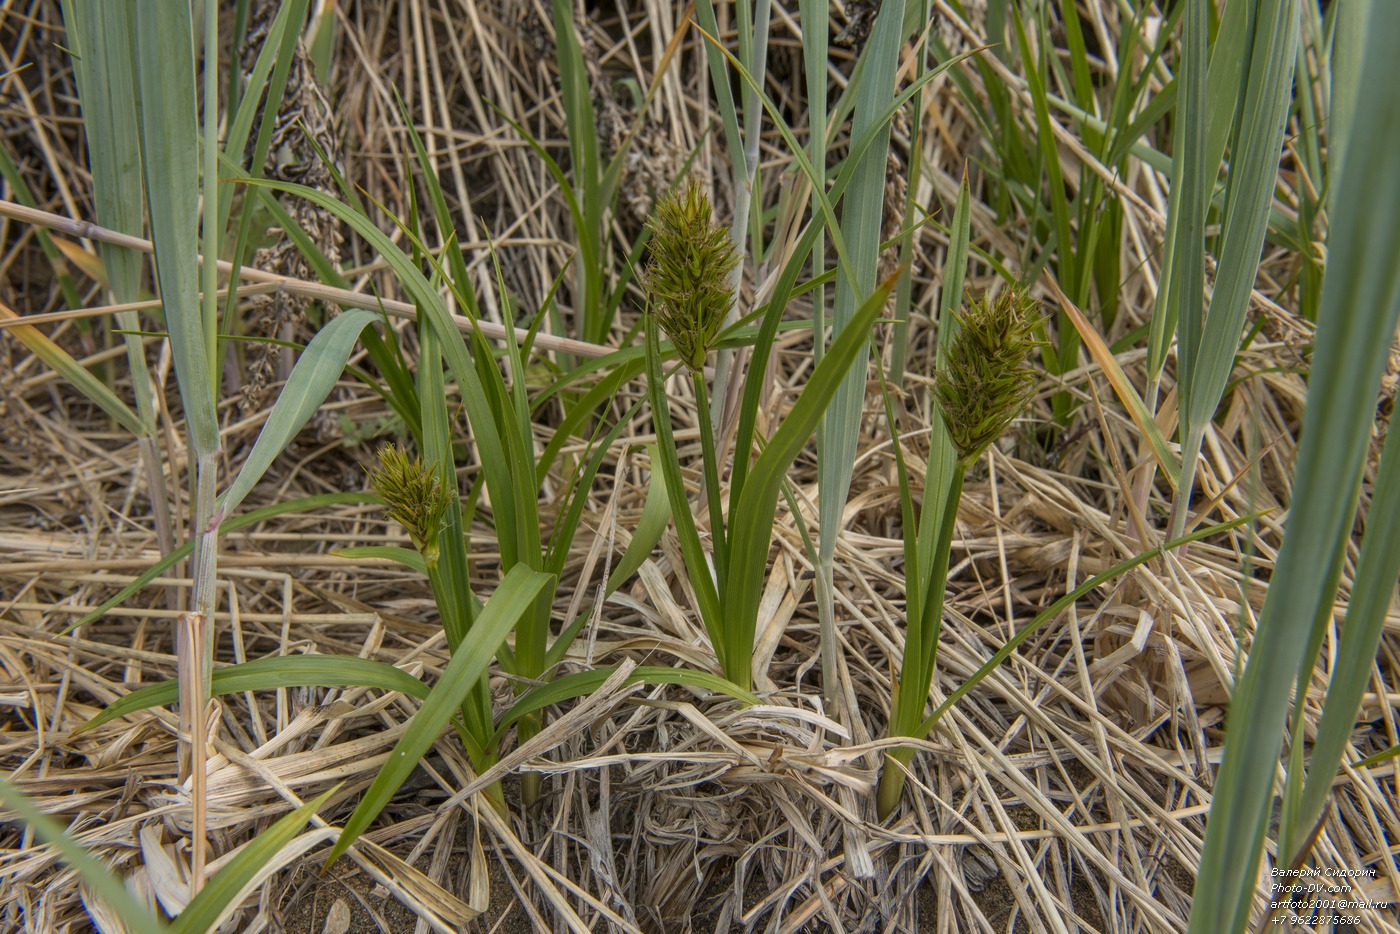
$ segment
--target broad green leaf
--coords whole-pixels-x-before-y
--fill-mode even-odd
[[[1333,599],[1329,562],[1317,560],[1349,537],[1355,515],[1351,484],[1337,479],[1358,477],[1370,440],[1374,398],[1400,314],[1400,211],[1400,174],[1394,171],[1393,154],[1400,151],[1400,91],[1392,79],[1393,37],[1400,35],[1400,4],[1380,3],[1371,6],[1358,88],[1365,88],[1367,120],[1353,125],[1342,165],[1336,168],[1336,194],[1316,342],[1286,531],[1242,679],[1230,703],[1224,759],[1215,787],[1192,910],[1190,934],[1244,931],[1248,919],[1269,819],[1289,697],[1316,621]]]
[[[135,68],[140,99],[140,122],[146,186],[157,274],[176,374],[192,444],[197,452],[211,454],[220,447],[214,394],[213,323],[204,321],[199,299],[200,279],[198,251],[200,172],[195,69],[189,0],[151,0],[134,5]]]
[[[879,127],[872,147],[857,159],[849,188],[842,203],[839,237],[833,236],[833,242],[844,241],[849,247],[849,261],[839,268],[834,293],[832,340],[838,339],[858,317],[858,309],[874,290],[885,199],[889,130],[888,122],[872,123],[884,105],[895,93],[895,76],[903,43],[904,0],[886,0],[880,7],[874,27],[862,53],[862,71],[858,87],[848,90],[855,100],[851,133],[856,137],[873,125]],[[849,368],[842,368],[841,382],[824,413],[818,435],[819,519],[819,572],[830,585],[833,558],[849,490],[866,393],[869,325],[865,326]],[[818,359],[826,355],[826,335],[818,334]]]
[[[1400,523],[1389,519],[1400,515],[1400,442],[1393,442],[1390,434],[1381,459],[1376,486],[1370,504],[1367,527],[1351,589],[1351,598],[1317,732],[1309,763],[1297,826],[1281,828],[1282,857],[1292,863],[1297,856],[1284,841],[1295,840],[1321,817],[1347,746],[1363,695],[1371,681],[1371,672],[1389,608],[1396,592],[1396,582],[1400,575]]]
[[[63,0],[64,17],[73,46],[74,69],[83,106],[83,122],[93,174],[93,194],[97,222],[104,227],[139,237],[144,230],[141,148],[132,57],[132,7],[123,3],[79,3]],[[144,257],[133,249],[103,242],[98,246],[113,294],[119,303],[137,301],[139,296]],[[132,380],[136,406],[147,435],[155,432],[155,414],[144,351],[139,337],[129,333],[124,336],[131,373],[143,376]],[[117,323],[125,332],[140,330],[139,315],[134,311],[118,312]]]
[[[484,675],[497,648],[511,630],[529,611],[532,603],[551,583],[551,576],[518,565],[507,574],[478,617],[467,637],[454,655],[355,811],[351,816],[327,859],[327,866],[335,862],[372,822],[434,743],[473,687]]]
[[[366,309],[351,309],[341,314],[319,330],[302,353],[274,404],[249,454],[235,479],[218,500],[218,518],[232,514],[274,461],[301,430],[328,396],[340,377],[363,329],[372,326],[379,315]]]

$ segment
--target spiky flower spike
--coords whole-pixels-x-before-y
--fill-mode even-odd
[[[994,298],[973,303],[968,312],[958,315],[959,328],[946,353],[946,370],[935,386],[941,412],[961,463],[969,467],[1024,409],[1040,381],[1037,373],[1026,365],[1031,351],[1041,343],[1034,335],[1040,321],[1036,301],[1018,287],[1009,287]]]
[[[720,332],[734,299],[729,277],[741,260],[726,230],[714,222],[710,202],[697,181],[688,178],[683,189],[659,198],[649,222],[652,232],[650,244],[651,259],[643,280],[653,299],[653,313],[685,363],[693,372],[699,373]]]
[[[369,480],[376,493],[385,503],[387,516],[407,530],[414,546],[428,564],[435,564],[439,556],[438,534],[455,492],[444,489],[440,476],[418,457],[410,458],[403,448],[396,445],[384,445],[378,452],[379,465],[368,471]]]

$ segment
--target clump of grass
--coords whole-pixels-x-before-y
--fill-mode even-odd
[[[740,256],[727,231],[714,221],[710,202],[698,181],[690,177],[682,190],[660,198],[649,223],[652,233],[650,244],[651,260],[645,271],[645,284],[654,301],[653,313],[690,371],[700,373],[735,301],[729,278],[740,263]]]
[[[912,575],[906,584],[907,629],[903,660],[888,734],[923,739],[934,724],[923,717],[936,663],[952,536],[966,472],[1024,410],[1040,378],[1027,362],[1040,343],[1034,335],[1041,323],[1035,300],[1015,286],[972,305],[966,313],[955,315],[958,326],[947,347],[935,381],[935,396],[946,432],[935,432],[927,489],[935,496],[921,505],[921,523],[916,523],[902,454],[898,460],[904,518],[906,566]],[[906,772],[897,766],[884,769],[876,799],[881,819],[891,814],[902,792]],[[914,750],[905,748],[891,754],[902,766],[910,763]],[[937,523],[926,536],[920,526],[936,516]],[[935,467],[948,472],[946,483],[935,475]]]
[[[724,461],[716,445],[704,368],[733,302],[727,279],[738,261],[737,251],[711,216],[709,201],[692,181],[681,192],[662,199],[653,215],[652,260],[645,279],[651,290],[651,307],[645,318],[648,385],[658,441],[658,452],[687,573],[695,592],[697,608],[725,677],[744,694],[751,687],[754,638],[780,489],[786,472],[812,435],[880,313],[893,286],[893,279],[878,286],[857,310],[850,327],[834,341],[786,417],[753,462],[748,440],[737,446],[728,492],[728,521],[719,477]],[[704,491],[709,516],[711,555],[705,553],[682,476],[670,417],[659,332],[663,327],[692,379],[700,431]],[[746,376],[745,395],[756,398],[757,380],[761,380],[784,304],[769,302],[755,349],[755,362]],[[740,436],[751,440],[752,422],[740,426]]]

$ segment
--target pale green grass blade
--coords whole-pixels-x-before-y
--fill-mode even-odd
[[[318,495],[276,504],[230,518],[219,525],[218,532],[221,537],[257,523],[286,514],[317,509],[330,505],[375,503],[379,500],[370,493],[345,492]],[[177,563],[189,557],[193,551],[193,542],[186,542],[173,550],[107,600],[66,629],[63,635],[89,624],[123,602]]]
[[[822,209],[814,214],[772,290],[768,303],[755,312],[762,317],[749,366],[749,373],[761,375],[746,381],[739,413],[735,451],[749,453],[753,445],[754,427],[763,390],[762,375],[766,369],[773,341],[783,325],[781,320],[789,299],[809,287],[822,296],[824,283],[835,277],[835,271],[830,271],[816,275],[800,290],[796,286],[807,255],[815,256],[814,247],[820,243],[824,229],[822,220],[834,217],[832,206],[842,198],[851,181],[859,160],[875,141],[882,126],[929,82],[973,54],[969,52],[942,64],[926,73],[882,109],[872,125],[852,142],[847,157],[827,193],[814,189],[812,201]],[[749,464],[746,457],[735,457],[731,483],[731,496],[737,495],[744,485]],[[808,162],[813,174],[809,178],[815,177],[816,167]],[[821,429],[819,425],[817,442],[820,448]]]
[[[830,27],[830,6],[828,0],[800,0],[805,85],[807,97],[809,145],[808,158],[818,176],[812,180],[811,211],[813,217],[819,216],[821,208],[816,193],[826,191],[826,165],[828,122],[828,47]],[[812,246],[807,251],[799,251],[799,256],[811,255],[811,273],[814,278],[821,276],[825,270],[825,238],[820,224],[817,228]],[[817,320],[826,314],[826,288],[819,284],[813,296],[813,308],[820,310]],[[817,346],[822,345],[818,335]]]
[[[219,0],[205,0],[203,21],[204,31],[203,108],[202,160],[203,168],[201,192],[203,204],[202,219],[202,264],[200,268],[202,294],[201,311],[207,379],[211,385],[211,396],[217,399],[221,373],[218,333],[219,302],[217,292],[221,239],[223,235],[223,216],[218,205],[225,199],[218,173],[219,156],[218,59],[220,46],[218,34],[219,16]]]
[[[739,125],[737,104],[724,63],[727,56],[732,63],[739,64],[737,60],[714,41],[706,42],[705,49],[711,80],[720,114],[726,144],[731,162],[737,172],[744,163],[743,137]],[[720,36],[713,0],[697,0],[695,8],[696,21],[700,30],[709,37]]]
[[[1164,270],[1166,274],[1149,324],[1148,367],[1149,377],[1148,406],[1155,409],[1158,380],[1179,320],[1198,321],[1203,313],[1206,210],[1219,163],[1206,163],[1207,73],[1207,13],[1204,0],[1186,0],[1181,55],[1176,78],[1178,93]]]
[[[653,466],[643,511],[632,531],[632,540],[609,576],[606,589],[609,594],[614,592],[638,570],[660,540],[670,517],[670,506],[664,470],[655,469],[659,462],[659,455],[654,444],[648,447],[651,453],[650,461]]]
[[[1315,742],[1313,746],[1297,825],[1280,828],[1281,861],[1296,862],[1296,841],[1319,820],[1332,791],[1333,781],[1345,753],[1364,693],[1371,682],[1371,671],[1400,573],[1400,522],[1390,520],[1400,515],[1400,442],[1392,442],[1389,435],[1369,509],[1369,519],[1351,590],[1351,598],[1336,657]]]
[[[750,669],[759,605],[765,580],[778,495],[786,472],[808,441],[839,391],[840,381],[862,357],[861,350],[868,347],[869,334],[895,284],[892,278],[873,291],[833,342],[804,389],[757,460],[735,507],[731,507],[731,559],[729,592],[725,594],[725,648],[729,654],[724,667],[726,676],[746,690],[752,683]]]
[[[264,865],[271,861],[282,848],[290,844],[315,814],[341,787],[340,783],[283,817],[244,845],[223,868],[210,879],[170,927],[172,934],[203,934],[214,929],[229,909],[239,901]]]
[[[509,632],[530,610],[531,605],[551,583],[551,576],[518,565],[507,574],[480,614],[466,640],[454,655],[355,811],[351,816],[327,859],[326,866],[333,864],[371,823],[438,738],[442,730],[486,672],[492,657]]]
[[[42,840],[55,846],[62,858],[105,903],[113,908],[131,931],[162,932],[167,928],[148,907],[134,897],[119,878],[68,834],[60,822],[39,809],[9,781],[0,778],[0,804],[23,821]]]
[[[1376,0],[1352,0],[1338,5],[1336,10],[1335,35],[1330,62],[1332,73],[1327,129],[1328,145],[1327,157],[1329,165],[1334,167],[1343,165],[1346,146],[1351,135],[1361,97],[1360,70],[1366,35],[1365,30]],[[1336,185],[1328,185],[1329,207],[1335,207]]]
[[[298,24],[304,21],[309,0],[284,0],[265,35],[264,41],[229,124],[220,161],[238,164],[240,171],[233,176],[261,176],[265,167],[295,52]],[[255,213],[252,209],[259,199],[246,199],[241,212],[232,255],[235,288],[230,288],[226,305],[229,330],[237,326],[237,271],[248,258]],[[233,199],[225,196],[218,200],[219,231],[227,230]],[[244,172],[243,162],[253,121],[260,113],[261,117],[258,134]],[[236,76],[240,69],[229,69]]]
[[[818,203],[840,265],[848,275],[854,277],[854,268],[838,223],[832,202],[816,185],[820,177],[778,108],[760,89],[759,99],[799,167],[806,177],[814,182],[813,197]],[[700,30],[709,48],[717,49],[731,64],[744,82],[752,88],[759,87],[753,76],[741,62],[721,46],[713,35]]]
[[[860,157],[842,205],[840,239],[850,247],[849,261],[838,273],[834,292],[833,337],[839,337],[856,316],[858,306],[874,289],[883,214],[889,138],[888,123],[880,123],[873,146]],[[828,581],[856,455],[859,425],[866,395],[868,343],[862,341],[826,413],[818,453],[819,497],[819,556],[823,573]],[[903,42],[902,29],[905,3],[901,0],[883,3],[863,53],[864,69],[859,87],[854,90],[856,103],[851,130],[853,138],[862,134],[894,93],[894,79]]]
[[[317,332],[299,358],[270,412],[253,447],[234,480],[219,499],[216,518],[233,513],[277,457],[295,437],[324,402],[340,377],[362,331],[379,320],[376,313],[366,309],[352,309],[342,313]]]
[[[386,663],[354,656],[318,655],[301,654],[263,658],[216,669],[212,675],[212,693],[216,696],[246,692],[298,687],[357,686],[398,692],[422,699],[429,694],[428,686],[419,679]],[[92,729],[118,718],[154,707],[170,706],[177,700],[178,684],[177,680],[168,680],[134,690],[106,707],[103,711],[80,726],[76,732]]]
[[[1230,705],[1224,761],[1216,784],[1193,904],[1190,934],[1217,934],[1245,929],[1268,821],[1290,692],[1320,608],[1330,605],[1329,570],[1316,555],[1350,536],[1354,506],[1349,483],[1337,483],[1337,478],[1357,477],[1367,449],[1374,412],[1371,406],[1395,332],[1400,298],[1400,173],[1394,172],[1394,153],[1400,152],[1400,94],[1393,80],[1393,38],[1400,34],[1400,5],[1384,3],[1372,6],[1358,88],[1366,88],[1367,121],[1355,124],[1339,171],[1318,331],[1286,532],[1244,674]]]
[[[725,123],[726,141],[730,150],[734,192],[734,201],[729,238],[739,257],[752,256],[759,259],[764,255],[763,236],[763,207],[760,196],[759,212],[753,212],[754,192],[763,192],[759,154],[763,112],[758,97],[766,80],[771,0],[746,0],[733,6],[737,16],[739,55],[754,81],[745,85],[743,96],[743,136],[730,136],[730,123]],[[714,396],[710,412],[711,430],[720,424],[736,358],[732,350],[720,347],[714,361]],[[728,99],[728,111],[734,110],[727,72],[711,50],[706,50],[716,99]],[[729,283],[737,301],[726,315],[725,325],[733,324],[738,311],[744,265],[741,261],[730,274]],[[706,0],[702,20],[715,36],[713,2]]]
[[[1179,357],[1182,431],[1182,466],[1173,536],[1183,529],[1205,427],[1214,415],[1233,367],[1258,268],[1275,187],[1282,137],[1290,106],[1299,27],[1299,0],[1261,0],[1245,95],[1232,150],[1232,165],[1225,206],[1217,276],[1208,313],[1197,330],[1199,320],[1186,313],[1179,321]]]
[[[189,0],[149,0],[135,5],[135,66],[141,103],[142,148],[157,273],[174,364],[192,445],[197,453],[214,453],[219,445],[211,354],[199,298],[199,264],[195,246],[199,241],[199,136],[196,119],[196,89]]]
[[[62,4],[71,39],[75,39],[74,69],[83,106],[84,129],[88,138],[96,219],[103,227],[140,237],[144,230],[140,137],[131,55],[131,8],[124,4],[102,3],[76,5],[70,0]],[[144,257],[135,250],[103,242],[98,245],[114,296],[119,303],[137,301],[139,296]],[[144,351],[138,335],[124,335],[136,407],[149,435],[155,432],[155,414]],[[137,312],[118,313],[117,322],[123,331],[137,331],[141,328]]]

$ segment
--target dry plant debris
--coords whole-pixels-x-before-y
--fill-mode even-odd
[[[1183,931],[1230,689],[1248,646],[1282,532],[1276,516],[1134,571],[1049,624],[957,708],[914,760],[900,817],[877,825],[871,796],[901,637],[902,589],[898,486],[878,394],[870,394],[838,561],[841,709],[820,709],[812,570],[793,516],[782,512],[755,650],[764,705],[747,709],[673,687],[611,687],[550,720],[521,763],[547,775],[540,805],[508,819],[460,793],[472,780],[462,749],[445,737],[348,862],[323,877],[313,856],[273,875],[243,906],[232,930],[988,931]],[[0,768],[117,871],[167,904],[181,892],[189,802],[175,775],[175,716],[156,710],[79,733],[81,723],[136,685],[173,676],[172,596],[189,581],[171,576],[69,638],[59,633],[158,558],[134,443],[13,341],[0,336]],[[464,231],[489,230],[508,290],[523,309],[542,300],[570,255],[570,221],[552,178],[491,106],[529,127],[560,160],[568,155],[547,5],[517,0],[334,3],[338,38],[326,86],[339,120],[343,172],[394,217],[409,216],[401,94]],[[936,693],[949,694],[1026,620],[1082,580],[1139,550],[1140,437],[1098,367],[1087,362],[1050,387],[969,476],[955,534]],[[308,652],[377,658],[431,678],[449,657],[425,581],[387,560],[345,560],[334,549],[404,542],[372,505],[270,520],[226,537],[221,562],[220,661]],[[348,814],[416,708],[410,699],[359,689],[296,689],[219,698],[210,724],[213,851],[226,854],[307,798],[346,782],[322,816],[334,824]],[[1206,436],[1198,500],[1224,519],[1286,504],[1306,384],[1298,369],[1311,329],[1287,303],[1295,256],[1267,253],[1254,302],[1264,332],[1239,355],[1238,380]],[[36,0],[0,11],[0,138],[41,208],[79,219],[94,213],[58,2]],[[646,111],[625,182],[613,250],[640,233],[649,192],[695,152],[693,172],[714,182],[717,214],[732,204],[701,42],[687,40]],[[669,533],[636,577],[604,606],[563,667],[625,662],[713,667]],[[382,399],[346,381],[328,409],[344,430],[325,443],[307,433],[258,488],[252,507],[323,492],[362,490],[376,439],[394,423]],[[636,116],[627,82],[648,88],[657,55],[681,25],[684,5],[645,0],[578,16],[598,104],[624,127]],[[84,931],[92,905],[73,873],[15,823],[0,824],[0,929]],[[1319,865],[1347,868],[1393,851],[1400,828],[1393,764],[1343,771],[1315,851]],[[1127,205],[1115,341],[1146,320],[1156,289],[1165,204],[1160,176],[1138,164],[1114,184]],[[602,478],[567,569],[555,618],[625,544],[645,499],[647,463],[639,454]],[[934,303],[947,237],[930,224],[913,240],[914,301],[903,437],[918,484],[929,422]],[[918,203],[950,206],[980,130],[952,81],[937,80],[928,93]],[[3,221],[0,301],[28,315],[61,309],[58,285],[29,225]],[[1394,707],[1400,617],[1392,610],[1354,742],[1374,753],[1400,740]],[[796,3],[775,2],[769,92],[803,126]],[[810,332],[780,337],[760,426],[776,424],[812,365]],[[973,244],[1016,257],[1034,219],[1001,213],[972,193]],[[338,247],[355,287],[402,298],[385,266],[352,237]],[[877,5],[845,2],[831,67],[845,76]],[[120,384],[129,376],[75,319],[48,333]],[[230,471],[247,452],[260,418],[224,399],[222,444]],[[695,443],[693,399],[678,384],[673,404],[680,443]],[[816,466],[804,456],[790,475],[798,504],[815,504]],[[778,137],[763,137],[764,176],[776,181],[792,164]],[[485,581],[494,570],[490,529],[474,530],[473,570]],[[1078,406],[1068,427],[1052,431],[1048,396],[1066,391]],[[1394,859],[1384,858],[1371,897],[1400,897]],[[496,275],[482,241],[467,243],[474,273],[488,286]],[[1309,685],[1303,730],[1313,729],[1325,682],[1320,670]],[[1106,40],[1122,25],[1115,4],[1090,4]],[[1129,376],[1142,376],[1142,351],[1117,355]],[[75,272],[87,306],[101,305],[100,288]],[[1145,504],[1160,520],[1168,507],[1159,483]],[[907,130],[895,133],[896,166],[910,157]],[[976,266],[967,287],[977,293],[996,278]],[[1344,561],[1339,601],[1347,601],[1355,552]],[[616,448],[651,438],[643,418]],[[783,220],[776,182],[760,204]],[[486,298],[485,314],[498,323],[511,311]],[[1400,931],[1393,919],[1368,918],[1369,930]],[[745,281],[744,308],[769,284]],[[501,705],[512,687],[499,677],[492,685]]]

